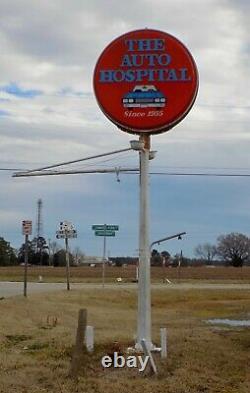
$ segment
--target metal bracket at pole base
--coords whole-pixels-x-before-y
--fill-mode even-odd
[[[157,375],[157,370],[156,365],[153,358],[151,351],[148,346],[144,338],[143,340],[142,338],[141,343],[142,347],[145,355],[149,357],[150,364],[151,368],[155,375],[156,373]]]
[[[139,353],[145,350],[143,348],[140,340],[139,340],[135,343],[134,350],[137,353]],[[143,339],[145,342],[147,346],[147,348],[149,348],[152,352],[156,348],[154,344],[150,341],[150,342],[144,339]]]

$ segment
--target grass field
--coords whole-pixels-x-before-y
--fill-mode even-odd
[[[164,361],[155,355],[159,376],[151,376],[147,373],[142,375],[135,369],[102,369],[100,361],[102,356],[111,350],[114,341],[118,341],[123,350],[134,343],[134,336],[136,328],[136,289],[88,289],[31,296],[26,299],[19,297],[0,300],[0,392],[36,393],[40,392],[71,393],[78,392],[97,393],[101,392],[114,393],[136,392],[156,393],[250,393],[250,328],[232,328],[208,325],[205,320],[209,318],[250,318],[250,290],[184,290],[157,289],[152,291],[152,334],[154,343],[159,344],[159,327],[167,327],[169,348],[168,358]],[[95,326],[95,350],[93,354],[84,354],[78,380],[72,380],[68,375],[77,325],[78,310],[85,307],[88,311],[88,324]],[[57,317],[57,323],[53,323]]]
[[[210,268],[206,267],[176,268],[170,268],[152,267],[151,270],[152,282],[162,282],[166,277],[172,280],[199,280],[222,281],[227,280],[236,281],[241,280],[250,283],[250,267],[237,268],[229,267],[222,267]],[[42,276],[44,282],[61,282],[65,281],[65,268],[61,267],[35,267],[33,266],[28,268],[28,281],[38,281],[38,276]],[[71,282],[101,282],[102,276],[102,266],[95,267],[71,267]],[[105,270],[106,280],[108,282],[112,282],[118,277],[122,277],[123,280],[129,282],[136,278],[135,266],[117,267],[113,267],[107,266]],[[19,267],[0,267],[0,281],[23,281],[23,267],[17,266]]]

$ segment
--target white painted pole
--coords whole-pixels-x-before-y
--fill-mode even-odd
[[[93,326],[86,326],[85,338],[86,346],[88,352],[93,352],[94,348],[94,330]]]
[[[144,135],[140,136],[140,140],[144,142],[144,149],[140,151],[140,210],[139,243],[139,267],[138,290],[138,310],[137,333],[137,339],[136,348],[141,349],[141,343],[144,339],[148,347],[150,350],[153,346],[151,339],[151,299],[150,276],[150,261],[149,238],[149,161],[150,139],[150,135]]]
[[[166,328],[162,328],[160,329],[161,343],[161,358],[167,358],[167,332]]]

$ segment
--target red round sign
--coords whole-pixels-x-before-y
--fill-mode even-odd
[[[187,115],[195,100],[198,90],[198,74],[196,65],[192,56],[186,47],[174,37],[162,31],[146,29],[129,32],[119,37],[109,44],[102,53],[97,62],[94,73],[94,90],[99,106],[107,117],[121,129],[127,132],[139,134],[144,133],[152,134],[167,131],[177,124]]]

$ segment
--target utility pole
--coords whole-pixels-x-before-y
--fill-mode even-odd
[[[140,209],[139,232],[139,266],[138,289],[138,305],[137,328],[137,336],[136,349],[141,350],[143,339],[150,350],[154,348],[151,337],[151,280],[150,251],[153,245],[176,237],[180,238],[185,232],[166,237],[150,244],[149,241],[149,161],[155,157],[155,152],[150,150],[150,134],[144,134],[140,136],[139,140],[130,142],[132,149],[139,151],[140,161],[140,198]]]
[[[143,143],[143,147],[140,151],[140,201],[139,248],[139,266],[138,289],[138,310],[137,333],[137,347],[141,349],[141,343],[144,339],[150,349],[153,347],[151,339],[151,296],[150,263],[149,236],[149,162],[150,140],[150,135],[141,135],[139,141],[139,142]]]

